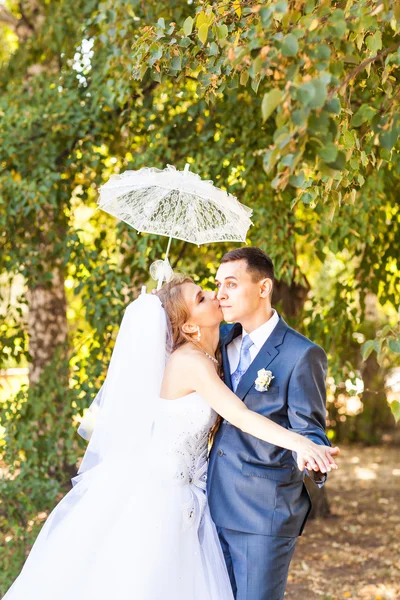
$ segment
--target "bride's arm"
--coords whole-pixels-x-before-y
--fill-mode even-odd
[[[185,365],[181,365],[181,373],[190,378],[190,384],[211,406],[214,410],[226,420],[246,433],[250,434],[262,440],[297,453],[297,461],[299,467],[302,471],[307,463],[313,467],[317,465],[320,471],[325,472],[337,467],[331,454],[338,454],[338,449],[316,444],[305,437],[281,426],[269,419],[247,408],[244,402],[239,399],[219,378],[212,363],[208,358],[196,355],[184,358]]]

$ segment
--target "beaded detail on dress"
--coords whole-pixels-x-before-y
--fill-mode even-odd
[[[187,486],[190,493],[187,501],[182,507],[183,515],[182,530],[192,526],[199,527],[207,503],[206,496],[208,440],[210,431],[216,421],[217,414],[196,392],[175,400],[161,400],[161,409],[156,420],[155,434],[165,451],[165,458],[174,462],[175,469],[174,478],[178,484]]]

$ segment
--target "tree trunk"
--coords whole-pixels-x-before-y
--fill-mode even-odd
[[[396,425],[387,400],[387,396],[385,390],[385,375],[383,370],[378,363],[375,351],[370,355],[361,368],[362,377],[365,390],[362,395],[363,411],[356,418],[356,440],[368,444],[374,444],[380,441],[384,431],[392,429]]]
[[[28,315],[29,350],[31,358],[29,380],[31,385],[38,383],[41,374],[45,366],[50,363],[57,349],[61,349],[62,355],[66,358],[68,337],[68,329],[66,313],[66,300],[63,274],[61,268],[54,268],[52,272],[53,277],[51,284],[46,287],[42,284],[29,289],[27,294],[29,310]]]
[[[283,281],[275,281],[272,300],[272,304],[275,305],[281,303],[284,315],[287,317],[296,317],[301,311],[307,298],[310,287],[306,280],[306,287],[293,281],[290,285]]]
[[[363,411],[356,418],[356,423],[354,439],[363,443],[372,444],[380,442],[383,431],[393,429],[395,422],[388,403],[385,388],[385,369],[379,365],[376,353],[372,352],[366,361],[361,363],[360,368],[364,385],[364,391],[362,395]],[[367,293],[365,299],[365,309],[364,313],[365,319],[364,332],[367,339],[373,339],[381,325],[378,310],[378,303],[376,295],[371,293]]]
[[[29,352],[31,359],[29,378],[30,385],[37,385],[41,375],[46,365],[50,364],[55,352],[61,350],[61,358],[67,358],[68,330],[66,312],[67,307],[64,286],[64,273],[59,261],[53,251],[54,241],[54,232],[57,228],[59,237],[65,235],[66,229],[63,223],[56,223],[57,214],[52,206],[48,206],[37,219],[38,226],[33,224],[34,229],[40,228],[42,233],[40,242],[37,248],[37,253],[43,259],[38,271],[36,263],[31,264],[29,270],[32,275],[27,282]],[[44,18],[40,3],[36,0],[22,0],[18,5],[18,18],[8,11],[4,6],[0,6],[0,21],[7,23],[14,31],[18,38],[21,47],[27,44],[34,33],[42,27]],[[27,86],[30,80],[45,71],[52,75],[60,69],[56,60],[51,62],[32,64],[28,69],[26,75]],[[42,273],[51,273],[52,279],[43,283],[39,281]],[[66,370],[62,375],[63,383],[68,384],[68,374]]]

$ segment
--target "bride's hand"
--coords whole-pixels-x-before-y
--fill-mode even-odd
[[[319,471],[323,473],[329,472],[332,468],[337,469],[338,468],[333,457],[339,454],[340,451],[338,447],[332,447],[316,444],[302,435],[302,439],[298,443],[296,450],[298,467],[302,471],[306,468],[309,470]]]

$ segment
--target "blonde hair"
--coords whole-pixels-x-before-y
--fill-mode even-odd
[[[182,329],[183,325],[187,322],[190,316],[188,308],[182,293],[182,285],[186,283],[194,283],[192,278],[183,274],[175,274],[173,278],[162,287],[156,294],[159,297],[166,312],[170,323],[170,329],[172,338],[171,343],[171,352],[188,342],[193,342],[195,334],[191,335],[185,333]],[[219,345],[216,352],[216,357],[220,365],[219,373],[222,378],[221,363],[221,351]]]
[[[172,352],[186,343],[193,341],[190,335],[183,332],[182,327],[189,318],[189,312],[181,290],[183,283],[194,283],[193,279],[187,275],[179,274],[175,274],[173,278],[168,282],[156,293],[161,301],[169,319],[172,339],[170,352]],[[212,444],[213,440],[222,420],[222,416],[218,415],[216,422],[211,429],[209,436],[209,448]],[[216,353],[216,357],[219,363],[218,373],[221,379],[223,379],[222,359],[220,346],[218,346]]]
[[[176,274],[169,282],[165,283],[161,289],[157,293],[169,318],[171,328],[172,340],[172,352],[184,344],[192,341],[191,336],[182,331],[182,327],[188,320],[190,315],[182,293],[182,285],[186,283],[194,283],[193,279],[186,275]]]

